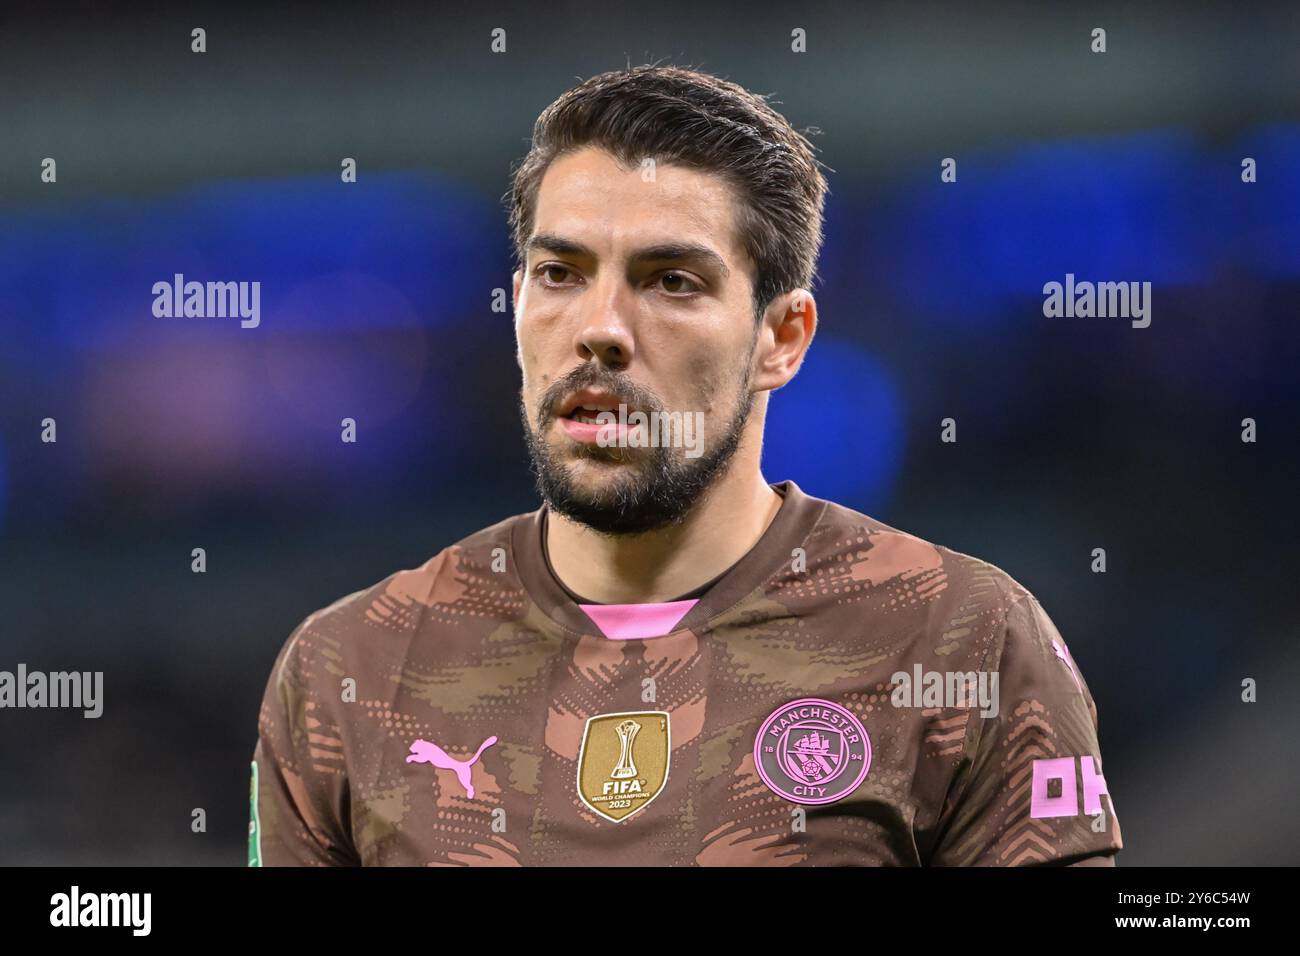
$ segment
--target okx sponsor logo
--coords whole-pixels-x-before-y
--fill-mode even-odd
[[[1069,756],[1056,758],[1034,759],[1032,767],[1031,802],[1031,818],[1071,817],[1079,814],[1080,808],[1078,790],[1081,783],[1083,813],[1090,816],[1103,812],[1101,794],[1109,795],[1108,787],[1094,756],[1085,755],[1078,757]],[[1113,800],[1110,813],[1114,816]]]

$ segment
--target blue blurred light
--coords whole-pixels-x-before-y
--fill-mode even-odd
[[[904,437],[902,403],[897,389],[877,359],[857,345],[819,334],[794,381],[770,396],[764,450],[764,474],[769,481],[792,479],[809,495],[843,501],[869,511],[883,509],[902,466]]]
[[[1207,279],[1231,214],[1226,198],[1215,202],[1214,176],[1220,176],[1222,198],[1233,183],[1232,170],[1216,170],[1189,132],[1163,131],[1120,137],[1028,145],[1016,151],[959,156],[956,183],[940,183],[938,166],[896,189],[872,229],[884,232],[894,252],[884,274],[896,288],[895,295],[921,316],[941,325],[991,324],[1011,320],[1007,300],[1041,297],[1043,284],[1073,273],[1079,280],[1150,281],[1157,285],[1193,284]]]
[[[399,288],[419,308],[423,325],[444,325],[484,310],[490,288],[509,284],[500,273],[504,262],[500,215],[494,205],[464,188],[423,173],[374,173],[350,185],[325,177],[225,182],[154,198],[100,197],[83,202],[72,212],[25,211],[0,217],[0,306],[4,306],[21,341],[7,343],[16,354],[130,348],[146,343],[161,321],[197,336],[240,333],[238,322],[158,319],[152,315],[152,284],[182,273],[188,281],[261,281],[261,315],[273,312],[279,296],[321,275],[360,272]],[[319,313],[317,328],[384,327],[384,314],[349,309]],[[264,325],[257,331],[271,335],[275,330]]]
[[[3,528],[5,518],[7,503],[7,489],[4,445],[0,443],[0,528]]]
[[[1233,206],[1238,212],[1238,220],[1227,234],[1243,267],[1288,279],[1300,276],[1300,191],[1294,183],[1300,168],[1300,124],[1274,124],[1251,131],[1222,160],[1226,175],[1235,178],[1242,199]],[[1257,182],[1250,184],[1240,183],[1241,161],[1248,156],[1257,161]]]

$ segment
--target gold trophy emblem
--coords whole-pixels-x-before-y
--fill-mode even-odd
[[[633,712],[598,715],[588,718],[578,759],[577,776],[578,793],[584,804],[607,821],[620,822],[647,806],[663,789],[667,781],[670,750],[669,714],[665,712]]]

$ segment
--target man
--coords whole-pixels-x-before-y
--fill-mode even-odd
[[[761,476],[760,453],[768,396],[795,376],[817,327],[813,282],[826,184],[808,142],[761,99],[728,82],[680,68],[641,67],[599,75],[563,95],[541,115],[509,196],[518,263],[514,300],[524,428],[544,506],[503,521],[305,619],[280,652],[265,693],[255,754],[249,862],[264,864],[465,865],[925,865],[1108,864],[1123,843],[1101,770],[1094,703],[1064,642],[1034,597],[1001,570]]]

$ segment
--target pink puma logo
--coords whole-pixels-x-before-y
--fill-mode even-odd
[[[1057,657],[1068,665],[1077,687],[1082,693],[1082,687],[1074,663],[1062,646],[1054,639],[1051,643]]]
[[[410,752],[405,761],[409,763],[427,762],[437,768],[453,770],[460,784],[465,788],[468,799],[473,799],[475,794],[471,781],[471,767],[485,750],[497,742],[498,738],[494,735],[486,739],[471,758],[465,761],[456,760],[434,743],[419,738],[410,745]]]

